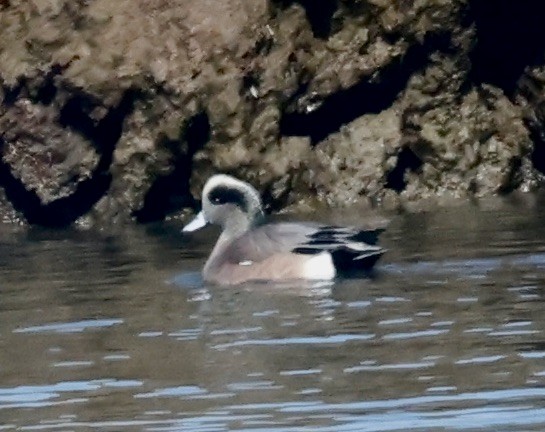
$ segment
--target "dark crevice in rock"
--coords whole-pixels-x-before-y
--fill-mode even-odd
[[[94,143],[100,143],[97,124],[90,116],[90,112],[97,106],[90,98],[85,95],[76,95],[69,99],[60,110],[60,123],[63,127],[72,129],[79,132],[83,136],[87,137]]]
[[[24,83],[20,82],[19,83],[12,87],[7,86],[3,85],[2,88],[4,96],[3,103],[4,104],[9,106],[14,104],[21,94],[23,90],[24,86]]]
[[[477,36],[477,43],[471,55],[472,67],[471,75],[474,82],[479,83],[488,83],[501,88],[509,97],[513,94],[518,80],[527,66],[536,64],[540,62],[545,51],[545,27],[544,23],[545,9],[545,2],[529,0],[514,1],[510,0],[495,0],[492,9],[490,3],[479,0],[471,0],[471,11],[476,24]]]
[[[171,150],[174,161],[173,171],[168,175],[158,178],[146,194],[143,207],[134,214],[137,220],[143,223],[161,220],[168,214],[187,207],[195,207],[196,203],[189,190],[189,184],[192,168],[194,154],[201,149],[210,140],[211,128],[207,112],[202,112],[190,118],[182,128],[179,140],[164,141],[163,145]],[[180,143],[186,143],[186,151]]]
[[[7,197],[17,211],[21,211],[28,223],[52,227],[65,227],[90,210],[93,204],[100,199],[109,186],[111,177],[103,174],[94,174],[92,178],[80,183],[76,191],[68,197],[62,198],[47,205],[43,205],[35,192],[27,190],[21,181],[13,176],[8,165],[0,161],[0,182],[4,187]]]
[[[406,146],[399,152],[396,165],[393,170],[388,173],[386,180],[386,188],[387,188],[400,192],[404,190],[407,183],[405,177],[406,171],[417,171],[422,165],[422,161],[410,148]]]
[[[531,134],[531,138],[534,144],[534,147],[531,155],[531,159],[533,167],[541,173],[545,175],[545,133],[540,133],[536,132],[533,128],[530,128]]]
[[[242,97],[243,96],[247,94],[252,91],[252,88],[258,88],[259,86],[259,79],[257,75],[253,73],[248,73],[243,76],[242,80],[242,84],[239,93]]]
[[[37,80],[39,85],[34,89],[29,89],[29,93],[31,100],[35,103],[40,103],[44,105],[49,105],[53,102],[57,95],[58,89],[56,84],[55,79],[58,75],[62,73],[63,69],[60,65],[53,65],[49,71],[41,79]]]
[[[111,163],[115,146],[121,135],[124,119],[132,111],[136,95],[134,91],[128,91],[124,96],[118,106],[111,109],[105,117],[91,130],[85,128],[77,129],[78,123],[72,123],[71,125],[102,149],[101,157],[95,170],[89,178],[79,183],[75,192],[69,196],[58,199],[44,206],[35,192],[31,190],[27,190],[22,182],[12,174],[10,167],[1,160],[0,165],[0,184],[4,187],[6,195],[15,208],[23,214],[29,223],[53,227],[67,226],[89,211],[92,207],[107,191],[111,182],[111,176],[108,169]],[[84,95],[77,100],[85,100]]]
[[[314,37],[322,39],[326,39],[331,35],[333,21],[333,17],[338,8],[338,0],[277,0],[274,2],[284,8],[294,3],[299,3],[305,10],[306,15],[312,30]]]
[[[190,119],[185,127],[184,135],[183,137],[188,146],[188,154],[192,155],[197,151],[203,148],[204,145],[209,141],[211,133],[211,127],[208,116],[206,112],[201,112]]]
[[[266,214],[271,214],[281,210],[288,204],[289,194],[290,189],[288,188],[283,189],[280,194],[274,190],[274,184],[269,184],[261,191],[261,196],[264,210]]]
[[[299,0],[299,2],[305,9],[307,17],[312,29],[313,33],[316,38],[327,39],[331,33],[332,25],[332,18],[338,7],[338,3],[337,0],[322,0],[318,1],[314,0]]]
[[[498,192],[502,194],[507,194],[515,191],[520,184],[520,179],[516,178],[520,176],[523,163],[522,158],[513,155],[510,159],[510,163],[508,177],[500,186]]]
[[[341,126],[348,123],[365,114],[378,113],[390,107],[399,95],[406,87],[409,79],[413,74],[426,66],[430,53],[437,50],[448,50],[450,43],[450,34],[436,34],[427,38],[423,44],[411,46],[405,55],[398,58],[382,70],[378,80],[371,81],[368,77],[348,89],[342,90],[326,98],[318,109],[309,113],[293,112],[285,112],[280,121],[280,134],[288,136],[309,136],[313,144],[318,143],[329,135],[339,130]]]
[[[269,54],[271,50],[274,45],[274,38],[270,34],[266,34],[261,36],[256,42],[253,49],[254,55],[260,55],[265,56]]]
[[[23,77],[19,79],[17,84],[11,87],[3,85],[2,90],[4,94],[3,104],[8,105],[13,105],[20,97],[28,97],[33,103],[40,103],[44,105],[50,105],[54,100],[57,95],[58,91],[55,81],[55,77],[61,73],[63,68],[59,65],[53,65],[47,73],[40,74],[32,79],[28,79]]]
[[[116,143],[119,141],[123,130],[123,125],[126,117],[133,111],[136,100],[141,97],[140,93],[135,90],[127,90],[117,107],[111,109],[105,117],[98,123],[96,127],[88,137],[102,153],[100,162],[96,171],[107,171],[111,164]]]
[[[36,93],[36,101],[41,103],[45,105],[50,105],[56,97],[57,92],[57,88],[54,82],[54,76],[47,76],[43,84],[38,89]]]

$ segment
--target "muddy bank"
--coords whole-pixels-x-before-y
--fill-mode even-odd
[[[353,204],[397,206],[437,196],[482,196],[538,188],[545,168],[544,153],[545,36],[539,19],[545,8],[531,2],[515,5],[507,0],[496,1],[493,14],[478,0],[435,1],[325,0],[319,6],[307,0],[186,0],[182,2],[133,0],[25,1],[0,1],[0,216],[4,219],[51,225],[133,220],[148,221],[181,214],[196,204],[203,181],[213,172],[229,172],[249,180],[261,190],[272,210],[293,207],[307,208],[321,202],[334,206]]]

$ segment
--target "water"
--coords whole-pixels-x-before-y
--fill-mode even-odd
[[[349,279],[325,287],[249,285],[235,288],[220,288],[203,285],[197,274],[209,250],[213,234],[184,238],[175,223],[129,230],[115,235],[92,232],[0,229],[0,430],[77,431],[81,430],[214,431],[541,431],[545,429],[545,210],[545,199],[527,197],[527,201],[499,200],[394,217],[381,243],[389,249],[373,279]]]

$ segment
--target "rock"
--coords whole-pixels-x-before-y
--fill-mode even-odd
[[[460,65],[449,61],[442,60],[426,69],[422,74],[413,77],[401,103],[404,109],[402,126],[406,149],[410,151],[416,161],[411,170],[407,170],[402,195],[407,199],[412,200],[447,194],[455,196],[483,196],[518,189],[532,174],[524,169],[534,147],[528,131],[522,119],[522,110],[511,102],[499,89],[486,85],[462,90],[466,74],[460,73]]]
[[[528,189],[535,189],[537,185],[542,184],[544,179],[545,169],[545,66],[536,66],[528,68],[519,81],[516,96],[516,100],[522,108],[525,121],[527,123],[534,141],[534,150],[531,156],[532,160],[532,164],[525,164],[536,168],[527,170],[534,174],[533,181],[529,182],[527,186]]]
[[[390,157],[398,152],[401,142],[400,117],[398,112],[394,109],[388,109],[376,115],[372,114],[365,115],[342,127],[339,132],[331,135],[324,141],[317,144],[315,149],[316,159],[315,165],[310,167],[310,184],[316,189],[318,196],[327,202],[331,206],[354,204],[372,200],[376,203],[384,193],[387,181],[388,166]]]
[[[26,223],[24,216],[15,209],[10,201],[6,195],[4,190],[0,189],[0,223],[23,225]]]
[[[65,198],[75,193],[80,183],[90,178],[98,163],[99,157],[92,144],[75,132],[62,128],[58,123],[58,112],[50,107],[33,104],[29,99],[19,99],[14,105],[7,108],[0,116],[0,139],[2,143],[2,161],[13,177],[19,181],[27,191],[34,192],[39,199],[42,206],[46,206],[57,200]]]
[[[44,224],[97,223],[132,220],[147,221],[180,215],[196,205],[203,182],[214,172],[229,172],[252,182],[263,194],[270,209],[306,207],[322,201],[332,206],[349,204],[394,206],[445,193],[466,196],[479,196],[535,187],[540,183],[532,139],[543,132],[540,90],[531,94],[521,90],[514,96],[474,77],[489,77],[472,52],[483,52],[478,40],[486,41],[492,18],[470,0],[443,1],[323,0],[320,5],[310,0],[188,0],[184,2],[132,0],[54,0],[48,1],[0,2],[0,145],[3,161],[0,178],[10,208],[32,222]],[[525,73],[532,85],[541,89],[539,64]]]

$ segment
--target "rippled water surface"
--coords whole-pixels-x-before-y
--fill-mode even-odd
[[[80,430],[217,431],[425,431],[458,430],[513,431],[545,431],[545,200],[527,198],[394,216],[381,242],[389,250],[373,279],[338,280],[332,286],[291,286],[249,285],[233,288],[205,286],[197,276],[213,240],[213,232],[184,239],[175,223],[124,231],[118,234],[70,231],[18,230],[0,226],[0,430],[76,431]]]

